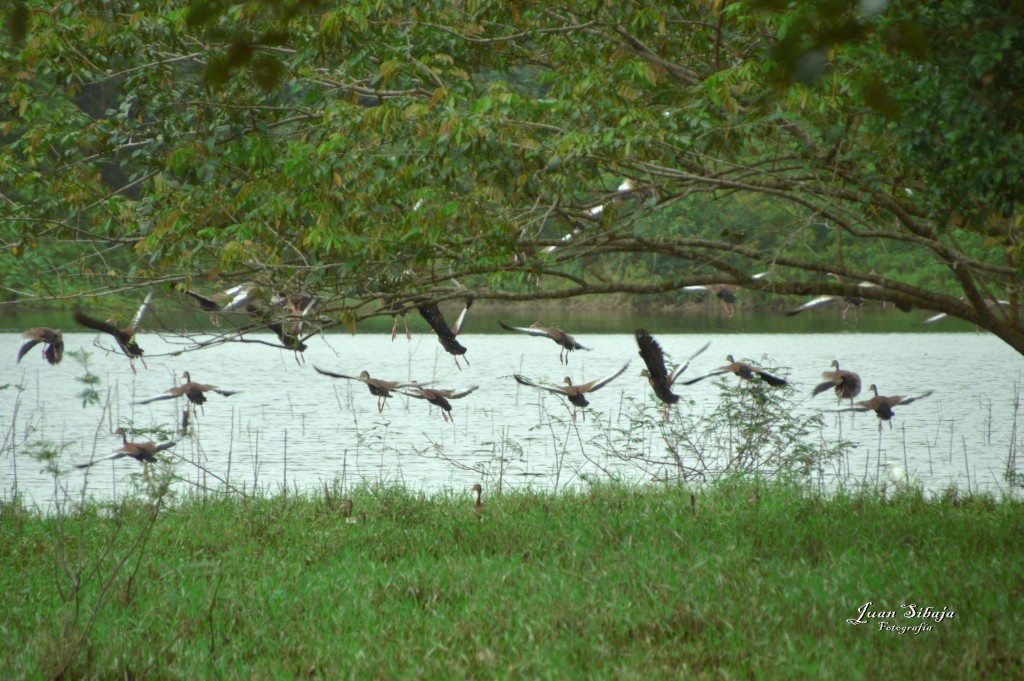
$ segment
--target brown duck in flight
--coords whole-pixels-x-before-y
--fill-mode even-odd
[[[683,382],[683,385],[691,385],[712,376],[723,375],[721,374],[732,373],[743,379],[750,380],[757,376],[770,385],[774,387],[786,386],[788,382],[784,379],[773,375],[761,368],[744,362],[736,361],[730,353],[726,358],[729,363],[705,375]]]
[[[167,390],[162,395],[134,402],[137,404],[147,404],[157,401],[173,399],[183,396],[193,405],[193,412],[196,405],[202,407],[206,400],[205,392],[213,392],[225,396],[230,396],[241,392],[220,389],[213,385],[203,384],[192,381],[189,372],[185,371],[183,375],[185,383]]]
[[[397,391],[404,387],[417,388],[422,385],[417,382],[409,382],[387,381],[382,379],[371,377],[368,371],[364,370],[357,376],[353,376],[326,371],[314,366],[317,372],[330,377],[344,379],[360,381],[367,385],[370,393],[378,398],[378,412],[382,413],[383,407],[393,391]]]
[[[38,344],[43,343],[43,356],[49,364],[55,365],[61,362],[64,348],[63,337],[61,331],[46,327],[34,327],[23,332],[23,336],[26,340],[19,350],[17,358],[18,363],[25,354]]]
[[[859,375],[854,372],[840,369],[838,360],[833,360],[831,364],[835,370],[823,372],[821,377],[826,380],[818,384],[812,391],[812,397],[833,388],[838,400],[849,399],[852,406],[854,397],[861,393],[861,380]]]
[[[465,356],[467,349],[457,341],[456,336],[460,333],[467,314],[473,303],[473,298],[468,296],[464,307],[457,319],[454,326],[450,328],[436,303],[422,303],[417,306],[417,310],[435,332],[440,343],[448,353],[454,357],[457,368],[461,369],[458,360],[458,356]]]
[[[669,405],[679,402],[679,396],[673,393],[671,389],[676,380],[686,369],[691,361],[707,349],[711,343],[707,343],[699,349],[683,364],[677,367],[670,372],[667,367],[664,353],[659,343],[644,329],[636,329],[635,336],[639,349],[639,353],[648,368],[641,371],[640,375],[647,378],[655,394],[665,405],[663,414],[666,421],[669,416]]]
[[[403,390],[399,392],[410,397],[427,400],[430,403],[438,407],[442,410],[442,415],[445,421],[454,420],[451,414],[452,407],[449,400],[458,399],[466,396],[478,389],[479,386],[473,386],[465,390],[457,392],[453,390],[431,389],[419,387],[414,388],[408,391]]]
[[[560,355],[560,363],[567,364],[570,352],[577,350],[590,350],[577,342],[573,337],[557,327],[544,326],[541,322],[535,322],[528,327],[518,327],[509,325],[499,320],[499,325],[508,330],[551,339],[561,346]]]
[[[173,440],[158,444],[151,442],[140,443],[128,441],[124,429],[120,427],[113,433],[122,437],[122,447],[111,454],[88,462],[84,464],[76,464],[75,468],[87,468],[99,462],[106,460],[114,460],[126,457],[130,457],[144,463],[157,463],[155,454],[170,448],[177,444]]]
[[[870,400],[856,402],[855,406],[831,411],[840,412],[856,411],[861,412],[874,411],[879,420],[878,427],[881,432],[883,421],[888,421],[891,430],[895,406],[908,405],[916,401],[930,396],[935,391],[929,390],[917,396],[879,396],[876,385],[872,384],[869,388],[874,395]]]
[[[611,375],[584,384],[574,385],[570,377],[564,377],[565,386],[557,386],[540,384],[518,374],[513,375],[514,379],[521,384],[547,391],[554,394],[565,396],[573,406],[572,416],[575,421],[577,408],[586,408],[589,404],[586,394],[600,389],[622,374],[629,367],[628,363]]]
[[[135,372],[134,359],[139,358],[145,367],[145,362],[142,358],[144,353],[136,340],[136,333],[139,325],[154,295],[154,291],[150,290],[129,325],[125,327],[119,327],[109,322],[101,321],[91,317],[80,311],[74,311],[73,318],[76,323],[112,336],[124,354],[129,358],[132,371]]]

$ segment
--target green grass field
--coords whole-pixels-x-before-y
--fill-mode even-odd
[[[143,500],[115,508],[97,506],[46,520],[11,503],[0,508],[1,664],[4,678],[524,678],[1007,678],[1024,676],[1024,553],[1024,516],[1020,502],[980,497],[926,501],[911,491],[892,498],[870,491],[824,496],[787,485],[728,480],[693,490],[677,487],[599,485],[585,492],[552,494],[523,491],[487,498],[483,520],[474,515],[470,493],[426,496],[395,489],[359,489],[353,493],[356,523],[347,523],[333,494],[216,501],[184,500],[158,510]],[[896,611],[884,621],[900,626],[926,625],[918,631],[881,630],[879,617],[857,626],[847,623],[869,601],[871,612]],[[903,617],[909,604],[956,612],[945,619]]]

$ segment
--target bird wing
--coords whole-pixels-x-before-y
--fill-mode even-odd
[[[838,409],[822,410],[825,412],[830,413],[853,412],[862,412],[875,411],[874,409],[866,407],[858,406],[849,407]]]
[[[670,386],[674,384],[676,380],[688,367],[690,362],[705,351],[710,346],[710,342],[707,343],[690,356],[684,364],[676,368],[668,377],[668,385]]]
[[[163,451],[170,448],[174,447],[177,443],[177,442],[173,440],[169,440],[169,441],[156,445],[155,450],[156,452]]]
[[[467,389],[459,392],[454,392],[446,396],[450,399],[458,399],[464,397],[477,390],[480,387],[475,385]]]
[[[131,325],[132,329],[135,329],[139,325],[151,302],[154,296],[155,291],[154,289],[150,289],[147,294],[132,320]]]
[[[669,375],[665,362],[664,352],[659,343],[644,329],[637,329],[635,335],[639,350],[639,354],[643,360],[653,381],[670,386]]]
[[[192,290],[186,290],[185,293],[194,299],[203,310],[211,312],[221,311],[221,308],[217,302],[210,298]]]
[[[241,308],[247,304],[251,294],[252,288],[247,284],[242,284],[225,290],[223,294],[232,298],[218,309],[222,312],[230,312]]]
[[[933,394],[934,390],[929,390],[917,396],[905,397],[900,396],[899,401],[891,404],[890,406],[903,405],[907,405],[919,400],[923,399]]]
[[[815,396],[830,389],[834,388],[837,384],[834,380],[831,380],[820,383],[812,389],[812,396]]]
[[[79,311],[74,311],[73,318],[75,322],[83,326],[105,333],[116,336],[120,333],[119,329],[109,323],[92,318]]]
[[[314,370],[321,374],[336,378],[362,381],[363,379],[356,377],[332,372],[320,369],[320,368],[314,365]]]
[[[454,333],[448,325],[436,303],[425,303],[417,306],[418,311],[435,332],[446,351],[454,355],[461,355],[466,353],[466,348],[457,341]],[[469,307],[469,303],[460,316],[460,320],[464,318],[465,313]]]
[[[211,388],[213,392],[217,392],[216,393],[226,397],[231,396],[242,391],[237,390],[226,390],[215,388]]]
[[[762,378],[765,382],[774,387],[779,387],[787,385],[788,381],[782,378],[773,375],[762,369],[755,367],[751,367],[752,370]]]
[[[112,454],[98,458],[93,459],[84,464],[75,464],[74,468],[82,469],[87,468],[97,463],[107,460],[114,460],[122,458],[128,455],[128,453],[122,450],[118,450]]]
[[[629,361],[624,366],[614,373],[608,376],[577,387],[581,389],[579,392],[591,392],[605,386],[624,372],[629,367]]]
[[[498,324],[507,330],[523,333],[534,336],[551,338],[545,329],[526,327],[511,326],[499,320]]]
[[[31,339],[24,343],[19,350],[17,358],[17,362],[19,362],[25,354],[42,341],[37,339]]]
[[[472,305],[474,300],[472,297],[467,297],[465,305],[458,317],[452,330],[453,335],[458,335],[461,331],[468,312]]]
[[[568,393],[564,389],[556,386],[550,386],[537,383],[525,377],[518,374],[513,374],[514,379],[521,384],[540,389],[545,390],[554,394],[565,395]]]
[[[731,371],[723,369],[718,369],[709,373],[689,380],[683,382],[682,385],[691,385],[710,377],[721,375],[727,373],[731,373]]]
[[[919,325],[925,325],[934,323],[939,321],[947,317],[949,315],[946,313],[939,313],[919,322]]]
[[[682,290],[687,291],[710,291],[709,287],[702,285],[691,285],[689,286],[684,286]]]
[[[177,398],[181,393],[176,394],[169,391],[168,392],[155,397],[149,398],[142,400],[135,401],[134,404],[141,405],[148,404],[153,402]]]
[[[788,316],[792,316],[800,313],[806,310],[822,306],[836,302],[836,296],[824,295],[823,296],[819,296],[808,301],[796,308],[789,310],[785,313]]]

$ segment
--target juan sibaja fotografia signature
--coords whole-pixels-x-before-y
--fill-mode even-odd
[[[918,634],[924,631],[933,631],[932,623],[937,624],[945,620],[954,618],[956,614],[954,610],[944,606],[941,610],[927,606],[922,608],[915,604],[901,604],[901,613],[894,610],[870,610],[874,602],[866,602],[859,609],[856,618],[846,619],[847,623],[853,625],[869,624],[873,621],[878,624],[878,631],[888,631],[899,634],[911,633]],[[917,620],[916,624],[912,624],[907,620]]]

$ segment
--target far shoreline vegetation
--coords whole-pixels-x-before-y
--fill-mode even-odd
[[[555,494],[533,490],[485,491],[480,515],[468,489],[431,494],[375,485],[243,498],[211,490],[171,501],[160,486],[140,484],[147,493],[115,504],[68,504],[44,518],[15,503],[0,503],[0,585],[7,598],[1,657],[11,677],[272,678],[877,678],[881,673],[899,678],[975,679],[1019,677],[1024,661],[1020,647],[1024,520],[1020,501],[983,494],[946,494],[927,499],[914,489],[848,488],[826,495],[795,482],[735,476],[701,486],[599,483]]]

